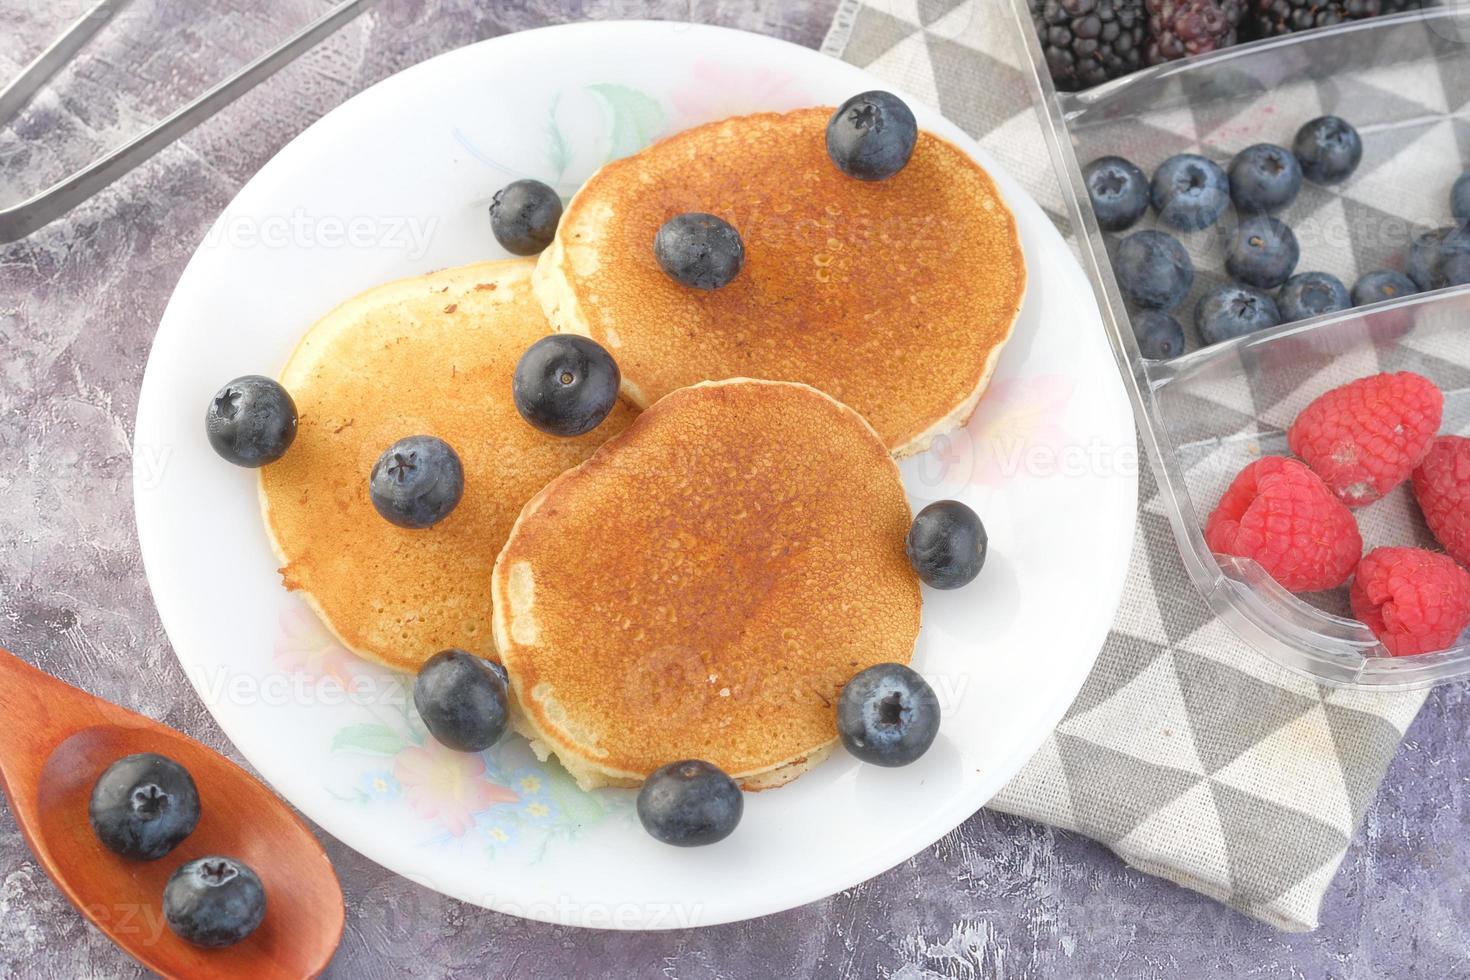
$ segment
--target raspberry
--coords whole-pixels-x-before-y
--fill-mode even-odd
[[[1247,466],[1234,480],[1205,526],[1205,540],[1214,553],[1253,559],[1284,588],[1294,592],[1320,591],[1343,585],[1352,574],[1362,553],[1362,540],[1352,514],[1304,464],[1284,457],[1265,457]]]
[[[1434,441],[1428,454],[1413,475],[1413,487],[1430,529],[1447,552],[1463,565],[1470,566],[1470,437],[1446,436]]]
[[[1309,465],[1348,507],[1361,507],[1376,501],[1407,479],[1425,457],[1441,423],[1444,396],[1433,383],[1418,374],[1406,373],[1373,375],[1329,391],[1310,404],[1297,418],[1287,433],[1291,451]]]
[[[1361,561],[1349,595],[1354,615],[1368,626],[1392,655],[1401,656],[1437,652],[1451,647],[1470,624],[1470,575],[1447,555],[1410,548],[1380,548],[1369,553]]]

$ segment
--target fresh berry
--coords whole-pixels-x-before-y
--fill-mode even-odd
[[[1443,436],[1434,441],[1428,454],[1413,475],[1413,489],[1429,528],[1448,553],[1463,565],[1470,567],[1470,438],[1455,436]]]
[[[1376,16],[1399,9],[1406,9],[1405,0],[1252,0],[1253,13],[1245,25],[1256,37],[1284,36],[1308,30]]]
[[[1195,310],[1195,327],[1206,345],[1215,344],[1279,325],[1281,321],[1280,312],[1274,300],[1265,293],[1250,287],[1236,284],[1224,284],[1211,290],[1200,297]]]
[[[1407,275],[1391,270],[1375,270],[1362,275],[1352,288],[1351,297],[1354,306],[1363,306],[1396,299],[1419,292],[1416,284]]]
[[[1092,161],[1084,170],[1084,179],[1098,224],[1105,230],[1115,232],[1129,229],[1149,207],[1149,181],[1142,171],[1128,160],[1113,155]]]
[[[1300,248],[1295,235],[1289,227],[1278,219],[1268,215],[1257,215],[1243,219],[1233,232],[1227,246],[1226,268],[1230,275],[1242,283],[1262,289],[1271,289],[1281,285],[1290,278],[1300,257]]]
[[[829,121],[826,132],[826,146],[830,159],[844,174],[865,181],[885,180],[902,170],[913,154],[918,138],[917,122],[910,108],[897,96],[885,91],[868,91],[852,97],[838,107]]]
[[[1306,272],[1290,277],[1277,294],[1277,302],[1283,322],[1292,322],[1350,309],[1352,302],[1347,288],[1337,277],[1321,272]]]
[[[1228,176],[1232,199],[1238,211],[1249,214],[1274,211],[1287,207],[1295,200],[1302,186],[1303,175],[1296,157],[1285,148],[1272,144],[1261,143],[1253,145],[1239,152],[1233,159],[1228,170]]]
[[[1149,42],[1146,58],[1151,65],[1230,47],[1237,43],[1237,27],[1243,15],[1245,0],[1145,0],[1149,19]]]
[[[1142,356],[1152,360],[1167,360],[1178,356],[1183,353],[1185,342],[1182,326],[1173,315],[1157,310],[1141,310],[1131,315],[1132,325]]]
[[[194,830],[200,817],[200,802],[196,786],[187,770],[180,764],[166,757],[151,753],[128,755],[110,765],[94,783],[89,804],[89,820],[94,833],[105,846],[121,856],[136,860],[154,860],[167,854]]]
[[[1421,290],[1427,291],[1470,283],[1470,228],[1445,227],[1427,232],[1415,238],[1411,245],[1407,261],[1407,273]]]
[[[455,451],[441,439],[426,435],[415,435],[398,440],[381,455],[371,470],[369,482],[370,499],[378,513],[391,523],[403,528],[422,529],[438,524],[452,512],[462,498],[464,487],[464,475],[461,460]]]
[[[712,764],[698,760],[684,760],[665,765],[647,777],[637,795],[636,808],[640,821],[648,833],[660,842],[683,847],[700,846],[715,843],[729,836],[739,823],[743,812],[743,798],[741,790],[727,774]]]
[[[1470,221],[1470,171],[1456,179],[1452,187],[1450,198],[1452,215],[1463,225]]]
[[[210,444],[221,457],[236,465],[254,468],[276,461],[284,455],[294,440],[297,429],[297,411],[293,399],[278,382],[262,376],[250,375],[238,378],[223,387],[213,396],[206,413],[206,431]]]
[[[1361,160],[1363,149],[1361,138],[1354,127],[1338,116],[1323,116],[1308,122],[1299,129],[1293,144],[1293,149],[1305,177],[1315,183],[1329,185],[1338,183],[1346,179],[1355,171]]]
[[[534,343],[521,357],[514,372],[512,387],[513,400],[522,418],[538,430],[555,436],[572,437],[592,431],[609,415],[617,401],[621,378],[617,363],[604,348],[591,339],[571,334],[552,334]]]
[[[1454,646],[1470,623],[1470,575],[1448,555],[1410,548],[1378,548],[1363,557],[1349,593],[1354,616],[1369,627],[1392,656],[1405,656],[1438,652]]]
[[[449,649],[435,654],[420,669],[413,686],[413,701],[427,729],[439,742],[456,751],[477,752],[488,748],[500,739],[508,727],[509,715],[507,684],[501,673],[494,671],[493,665],[463,650]]]
[[[974,580],[984,566],[988,547],[988,536],[978,515],[968,506],[958,500],[942,500],[927,505],[916,516],[906,537],[905,548],[911,565],[922,581],[934,588],[947,590],[961,587]]]
[[[554,238],[563,210],[562,202],[556,192],[547,184],[531,179],[516,180],[495,193],[489,210],[492,230],[497,241],[512,254],[526,256],[538,254],[546,248]]]
[[[1328,489],[1317,475],[1299,461],[1268,455],[1246,466],[1233,482],[1206,523],[1205,538],[1213,553],[1251,559],[1283,587],[1293,592],[1313,592],[1339,587],[1352,575],[1362,553],[1362,540],[1352,514]]]
[[[887,767],[903,766],[914,762],[926,752],[937,735],[941,714],[937,697],[928,683],[908,666],[896,663],[881,663],[861,671],[844,685],[837,704],[837,727],[840,738],[847,750],[861,761]]]
[[[262,882],[249,866],[233,858],[221,856],[208,856],[186,863],[171,876],[164,890],[163,901],[164,917],[171,930],[186,941],[202,947],[217,948],[235,944],[247,937],[259,926],[265,914],[266,896]]]
[[[1173,309],[1187,296],[1194,280],[1194,266],[1184,246],[1170,234],[1154,230],[1143,230],[1125,237],[1116,247],[1114,267],[1120,290],[1129,303],[1142,309]]]
[[[1444,400],[1441,391],[1421,375],[1407,372],[1366,377],[1329,391],[1306,407],[1287,430],[1290,450],[1314,470],[1348,507],[1362,507],[1379,499],[1408,479],[1424,458],[1440,426]]]
[[[1156,171],[1151,184],[1151,203],[1164,223],[1180,230],[1200,230],[1214,225],[1230,202],[1230,189],[1227,175],[1215,162],[1196,154],[1179,154],[1168,159]]]
[[[744,246],[738,231],[726,221],[712,214],[691,212],[678,215],[668,220],[657,231],[654,242],[654,255],[661,269],[671,278],[683,286],[704,290],[723,288],[736,278],[744,263]]]
[[[1052,79],[1060,91],[1079,91],[1120,77],[1144,67],[1146,17],[1141,0],[1030,0],[1032,17]]]

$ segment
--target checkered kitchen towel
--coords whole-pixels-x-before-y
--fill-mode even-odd
[[[1314,929],[1321,901],[1404,733],[1423,701],[1423,693],[1364,694],[1326,688],[1275,666],[1248,648],[1211,615],[1184,571],[1152,474],[1143,473],[1133,559],[1117,621],[1092,674],[1056,732],[991,806],[1095,837],[1133,865],[1223,901],[1284,930]],[[1470,147],[1470,83],[1423,68],[1415,79],[1386,73],[1262,94],[1276,109],[1243,121],[1203,109],[1109,134],[1146,165],[1190,147],[1224,160],[1248,141],[1286,142],[1298,123],[1343,105],[1390,107],[1424,121],[1388,159],[1368,155],[1355,178],[1339,189],[1306,188],[1286,220],[1324,230],[1305,245],[1304,267],[1334,272],[1350,284],[1360,272],[1386,264],[1405,244],[1382,231],[1393,223],[1431,226],[1446,223],[1444,195],[1423,187],[1447,188],[1462,167],[1461,146]],[[1062,199],[1031,98],[1018,29],[998,0],[844,0],[823,48],[926,100],[976,138],[1066,229]],[[1376,369],[1417,368],[1454,387],[1470,385],[1470,336],[1456,342],[1440,334],[1416,351],[1414,336],[1384,351],[1304,360],[1295,390],[1228,390],[1198,411],[1224,413],[1232,428],[1259,432],[1265,448],[1311,395]],[[1364,528],[1370,544],[1423,540],[1423,527],[1407,497],[1377,508],[1376,527]],[[1190,473],[1191,490],[1213,500],[1233,473],[1204,467]],[[1193,243],[1204,287],[1222,262],[1205,234]],[[1394,156],[1416,168],[1410,179],[1395,167]],[[1218,485],[1199,487],[1197,473]]]

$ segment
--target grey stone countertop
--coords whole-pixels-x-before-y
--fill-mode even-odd
[[[527,978],[1007,977],[1144,977],[1441,978],[1470,976],[1470,757],[1464,687],[1436,689],[1409,735],[1327,900],[1321,929],[1310,935],[1283,935],[1181,888],[1136,872],[1089,839],[983,811],[928,850],[862,886],[787,913],[744,923],[679,932],[631,934],[564,928],[512,918],[457,903],[395,876],[323,834],[349,903],[346,933],[329,974],[356,978],[452,975]],[[713,22],[819,45],[836,0],[384,0],[381,6],[63,221],[0,251],[0,644],[72,684],[161,720],[239,759],[182,675],[144,582],[132,512],[129,454],[138,392],[155,325],[193,248],[232,194],[293,135],[364,86],[444,50],[493,35],[553,23],[600,17],[653,17]],[[129,13],[94,40],[77,63],[0,133],[1,200],[17,201],[142,127],[325,8],[328,0],[136,0]],[[0,816],[0,977],[138,976],[144,972],[80,917],[38,868],[7,814]],[[91,2],[87,0],[0,0],[0,74],[10,77]]]

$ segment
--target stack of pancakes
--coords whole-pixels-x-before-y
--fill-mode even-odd
[[[601,169],[570,202],[554,242],[538,259],[487,262],[381,286],[343,304],[310,329],[281,375],[302,418],[293,451],[261,473],[262,506],[288,588],[301,590],[343,644],[363,657],[411,672],[441,648],[462,647],[507,666],[519,727],[540,754],[553,753],[583,786],[634,785],[663,763],[692,756],[718,765],[748,789],[781,785],[827,755],[836,739],[832,704],[846,679],[874,663],[909,661],[919,629],[920,592],[902,546],[911,516],[894,461],[968,421],[1014,324],[1027,278],[1013,219],[989,177],[963,150],[924,132],[907,167],[884,182],[853,181],[834,168],[824,148],[829,108],[731,118],[684,132]],[[609,350],[622,371],[624,400],[594,432],[569,440],[541,434],[518,417],[510,380],[522,351],[552,329],[588,335]],[[435,434],[456,448],[466,469],[465,499],[443,523],[423,531],[393,527],[373,512],[366,477],[377,455],[398,437]],[[728,287],[701,292],[675,284],[656,264],[651,243],[660,224],[688,210],[716,213],[742,232],[746,265]]]

